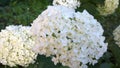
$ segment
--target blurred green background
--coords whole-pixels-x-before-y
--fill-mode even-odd
[[[104,35],[106,38],[106,42],[108,42],[108,49],[106,53],[99,59],[99,61],[95,66],[89,65],[89,68],[120,68],[120,48],[116,45],[114,40],[112,39],[114,38],[112,34],[114,29],[119,25],[120,25],[120,4],[118,9],[116,9],[116,12],[110,15],[106,16],[101,16],[97,10],[97,8],[96,10],[98,4],[104,4],[104,0],[80,0],[81,2],[81,7],[76,10],[77,11],[83,11],[85,9],[91,14],[100,22],[103,27],[104,31]],[[4,29],[6,26],[11,25],[26,25],[26,26],[31,24],[36,17],[43,11],[47,8],[48,5],[52,5],[52,0],[0,0],[0,29]],[[44,56],[39,55],[36,60],[35,64],[31,64],[26,68],[67,68],[69,67],[64,67],[60,64],[59,64],[55,66],[53,62],[52,62],[50,57],[47,58]],[[5,66],[1,64],[0,63],[0,68],[10,68],[9,66]],[[16,66],[18,67],[13,67],[16,68],[23,68],[25,67]]]

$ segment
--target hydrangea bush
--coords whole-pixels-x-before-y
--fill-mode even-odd
[[[32,28],[32,32],[33,32],[35,36],[37,36],[36,42],[34,50],[41,55],[52,56],[52,60],[56,66],[57,63],[62,63],[63,66],[68,66],[71,68],[87,68],[87,65],[88,63],[94,65],[102,55],[106,52],[107,48],[107,43],[104,43],[105,38],[106,37],[102,36],[104,30],[103,29],[99,22],[97,22],[97,20],[85,10],[82,12],[75,12],[75,10],[71,8],[66,8],[68,7],[57,5],[59,6],[48,6],[48,8],[44,11],[33,21]]]
[[[114,43],[111,32],[114,36],[114,39],[119,46],[120,46],[119,39],[120,29],[118,26],[114,31],[113,33],[112,29],[116,24],[120,22],[118,18],[119,16],[119,12],[112,15],[108,15],[114,13],[119,4],[119,0],[66,0],[33,0],[35,1],[29,0],[25,0],[20,1],[16,0],[1,0],[2,3],[6,2],[10,2],[5,4],[8,5],[4,7],[4,5],[0,3],[0,9],[1,13],[0,18],[0,29],[10,24],[23,24],[18,26],[13,25],[7,26],[6,29],[2,29],[0,33],[0,68],[4,68],[2,67],[8,68],[12,67],[19,68],[90,68],[105,68],[103,67],[110,68],[120,68],[120,54],[119,56],[120,51],[118,47],[113,44]],[[32,28],[31,26],[21,26],[24,25],[30,25],[30,22],[34,19],[35,19],[32,24]],[[49,6],[46,10],[47,5],[50,5],[50,3],[54,5],[53,6]],[[36,16],[41,12],[42,12],[36,19],[35,15]],[[103,31],[104,33],[103,27],[105,30],[104,37],[103,35]],[[108,43],[105,43],[105,36]],[[113,21],[117,19],[117,22]],[[102,1],[105,5],[103,6]],[[95,19],[97,17],[98,21]],[[5,23],[6,21],[10,23]],[[114,20],[111,19],[114,18]],[[100,23],[101,21],[102,25]],[[2,10],[5,9],[7,10]],[[108,45],[109,42],[109,47]]]
[[[6,29],[2,30],[1,29],[0,36],[0,63],[4,64],[2,65],[7,65],[11,67],[13,67],[17,65],[24,66],[26,67],[27,66],[31,63],[34,63],[37,55],[32,49],[35,43],[34,39],[35,39],[30,32],[31,27],[27,26],[18,25],[20,26],[9,25],[11,26],[7,26]]]

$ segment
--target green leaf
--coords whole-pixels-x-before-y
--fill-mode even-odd
[[[77,9],[77,11],[81,11],[86,10],[91,14],[95,16],[96,14],[97,16],[98,12],[95,5],[90,3],[84,3],[86,4],[82,4],[80,8]]]
[[[107,63],[102,63],[100,66],[100,68],[113,68],[113,64]]]

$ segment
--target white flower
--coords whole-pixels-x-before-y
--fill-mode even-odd
[[[37,55],[32,49],[35,43],[34,40],[34,38],[30,32],[30,29],[32,29],[28,26],[18,26],[10,25],[12,26],[7,26],[5,30],[1,30],[0,35],[0,63],[4,64],[2,65],[7,65],[11,67],[18,65],[24,66],[28,66],[30,63],[34,63],[34,59],[35,60]]]
[[[35,51],[41,55],[52,56],[53,56],[52,60],[56,66],[57,63],[62,63],[63,66],[68,66],[71,68],[87,68],[87,64],[92,64],[94,65],[101,56],[106,52],[107,48],[107,43],[104,43],[105,38],[106,37],[102,36],[103,32],[103,29],[99,22],[97,22],[97,20],[85,10],[82,12],[75,12],[75,10],[71,8],[66,8],[68,7],[57,5],[59,6],[50,6],[37,17],[33,22],[32,26],[32,30],[33,34],[38,38],[34,41],[36,41],[36,46],[35,44],[34,51]]]
[[[75,8],[80,7],[80,1],[74,0],[53,0],[53,5],[60,5],[65,6],[69,8],[72,8],[77,9]]]
[[[105,16],[110,14],[114,13],[116,8],[118,8],[119,2],[119,0],[105,0],[105,5],[103,6],[99,5],[98,8],[98,12],[99,10],[100,14]]]
[[[114,39],[116,42],[116,43],[120,48],[120,25],[113,31]]]

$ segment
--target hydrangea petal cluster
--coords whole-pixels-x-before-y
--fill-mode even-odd
[[[31,30],[36,37],[37,37],[35,41],[36,41],[36,46],[35,44],[34,50],[41,55],[52,56],[52,60],[56,66],[57,63],[62,63],[63,66],[68,66],[71,68],[87,68],[87,64],[91,64],[94,65],[101,56],[102,58],[102,56],[107,49],[107,43],[104,43],[105,38],[106,37],[102,36],[103,32],[102,26],[100,24],[96,19],[85,10],[82,12],[75,12],[75,10],[71,8],[68,8],[64,6],[60,6],[48,6],[48,8],[39,15],[33,22],[32,26],[32,30]]]
[[[119,0],[105,0],[105,5],[104,6],[100,6],[99,4],[98,10],[100,13],[100,14],[105,16],[110,14],[114,13],[116,8],[118,8],[119,2]]]
[[[116,42],[116,43],[120,48],[120,25],[113,31],[114,39]]]
[[[80,2],[77,0],[53,0],[53,5],[60,5],[65,6],[69,8],[72,8],[77,9],[75,8],[80,7]]]
[[[23,66],[27,66],[31,63],[34,63],[34,59],[35,60],[37,55],[32,49],[35,43],[34,40],[35,39],[30,32],[31,28],[32,27],[26,26],[18,25],[20,26],[9,25],[11,26],[7,26],[5,30],[1,30],[0,35],[0,63],[4,64],[2,65],[7,65],[11,67],[18,65]]]

